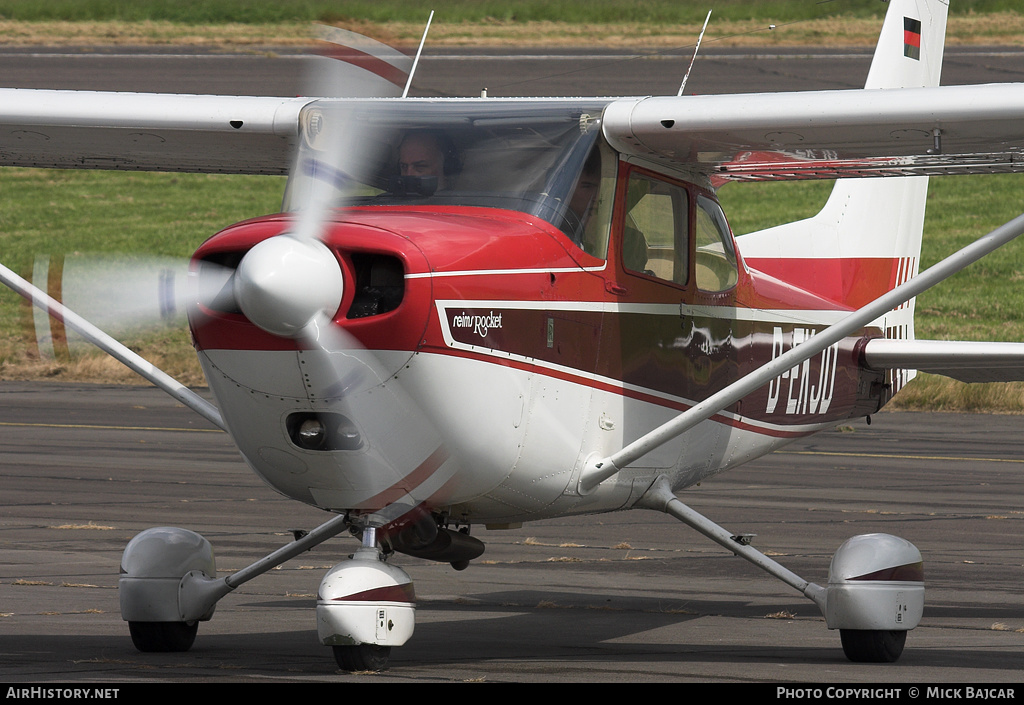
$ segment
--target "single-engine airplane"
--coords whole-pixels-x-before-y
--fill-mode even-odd
[[[328,521],[247,568],[219,579],[208,541],[187,529],[160,527],[139,533],[124,550],[119,584],[122,615],[140,651],[186,651],[220,598],[247,581],[341,532],[359,537],[361,547],[327,573],[317,593],[317,633],[343,669],[380,669],[414,631],[415,596],[411,580],[394,559],[401,553],[465,567],[485,550],[471,526],[509,527],[544,518],[645,508],[666,512],[796,589],[816,604],[853,661],[894,661],[923,614],[922,554],[906,540],[880,533],[852,537],[834,554],[826,587],[810,583],[683,504],[676,494],[709,477],[853,417],[875,413],[920,369],[974,381],[1024,379],[1024,344],[915,340],[914,296],[1024,231],[1024,217],[1014,220],[926,271],[918,269],[928,175],[1021,171],[1024,166],[1024,84],[939,87],[947,9],[945,0],[891,0],[864,89],[747,95],[543,99],[356,97],[346,88],[315,93],[324,99],[0,90],[0,165],[290,174],[282,212],[233,225],[205,241],[190,261],[189,326],[217,407],[213,407],[8,269],[2,281],[230,433],[251,469],[278,492],[326,511]],[[716,198],[715,187],[727,180],[838,178],[829,201],[815,217],[735,238]],[[378,84],[407,87],[408,58],[374,43],[349,37],[342,57],[379,97]]]

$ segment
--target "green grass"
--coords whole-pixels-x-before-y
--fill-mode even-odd
[[[499,0],[449,0],[439,5],[405,0],[278,0],[272,3],[261,0],[88,0],[0,0],[0,18],[29,21],[71,20],[76,21],[119,21],[134,22],[152,20],[200,24],[244,23],[255,24],[310,21],[423,22],[430,9],[443,13],[446,22],[515,22],[548,21],[600,24],[626,21],[652,23],[691,23],[703,21],[708,9],[713,8],[717,19],[730,20],[766,19],[792,21],[839,15],[847,17],[881,17],[887,6],[877,0],[776,0],[765,2],[746,0],[718,0],[713,3],[678,0]],[[1019,0],[959,0],[950,7],[951,14],[1002,12],[1021,12]]]
[[[279,210],[284,183],[283,178],[190,174],[4,169],[0,173],[0,252],[5,265],[23,276],[29,275],[37,255],[100,254],[173,257],[185,262],[200,243],[222,228],[245,218]],[[110,365],[90,359],[61,360],[52,364],[37,358],[26,302],[5,287],[0,287],[0,378],[54,376],[73,379],[132,381],[116,364]],[[203,383],[184,327],[141,334],[124,342],[189,383]]]
[[[40,250],[65,252],[79,250],[121,252],[143,249],[151,254],[186,255],[215,230],[242,217],[279,208],[284,179],[275,178],[161,173],[133,173],[20,169],[5,169],[2,173],[4,198],[0,203],[0,241],[7,261],[23,266]]]
[[[277,211],[283,187],[282,178],[180,174],[5,169],[0,172],[0,251],[5,264],[21,274],[30,271],[34,258],[39,254],[104,253],[173,256],[185,260],[202,241],[223,227],[251,216]],[[917,308],[917,333],[920,338],[1022,341],[1024,336],[1024,241],[1017,241],[920,296]],[[922,256],[924,268],[1021,213],[1024,175],[932,178]],[[0,378],[52,376],[69,379],[132,381],[132,375],[99,357],[53,363],[36,360],[25,326],[26,307],[20,298],[4,288],[0,293]],[[742,233],[815,214],[827,197],[831,185],[826,181],[728,185],[719,194],[735,232]],[[923,377],[899,396],[905,407],[1024,411],[1024,385],[960,385],[941,378]],[[128,340],[129,344],[190,384],[203,383],[184,329],[175,329]]]

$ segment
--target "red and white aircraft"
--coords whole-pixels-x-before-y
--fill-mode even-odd
[[[326,574],[318,592],[317,631],[344,669],[379,668],[413,633],[414,597],[410,578],[391,560],[396,552],[465,566],[485,550],[470,526],[513,526],[543,518],[643,508],[665,511],[795,588],[817,604],[852,660],[895,661],[922,614],[922,555],[904,539],[880,534],[853,537],[834,556],[827,587],[809,583],[684,505],[675,493],[794,440],[879,409],[920,369],[974,381],[1024,378],[1024,345],[916,341],[913,324],[915,295],[1024,231],[1024,218],[1013,221],[929,270],[918,272],[928,175],[1022,170],[1024,84],[938,87],[947,9],[943,0],[892,0],[864,90],[774,94],[586,99],[279,98],[0,90],[0,164],[290,174],[284,212],[236,224],[207,240],[191,259],[190,331],[218,408],[212,407],[7,269],[2,280],[228,431],[255,473],[284,495],[326,510],[330,520],[248,568],[219,579],[207,540],[182,528],[143,531],[124,550],[120,583],[122,615],[141,650],[186,650],[220,598],[237,586],[340,532],[361,536],[361,548]],[[723,180],[840,178],[821,213],[809,219],[734,238],[714,192]],[[366,76],[401,86],[407,58],[365,41],[344,57]]]

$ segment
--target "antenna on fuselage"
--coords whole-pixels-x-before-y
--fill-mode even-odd
[[[693,66],[703,37],[713,11],[709,10],[697,41],[691,61],[678,91],[677,96],[682,96],[684,89]]]
[[[411,69],[409,73],[407,81],[401,97],[406,98],[408,93],[421,55],[434,13],[433,9],[429,15],[428,20]]]

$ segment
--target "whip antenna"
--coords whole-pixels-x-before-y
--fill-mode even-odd
[[[411,69],[408,76],[407,82],[401,97],[406,98],[409,90],[421,55],[434,13],[433,9],[429,15],[428,20]]]
[[[678,92],[676,96],[682,96],[684,89],[693,66],[703,37],[712,13],[713,11],[709,10],[697,41],[691,61]]]

